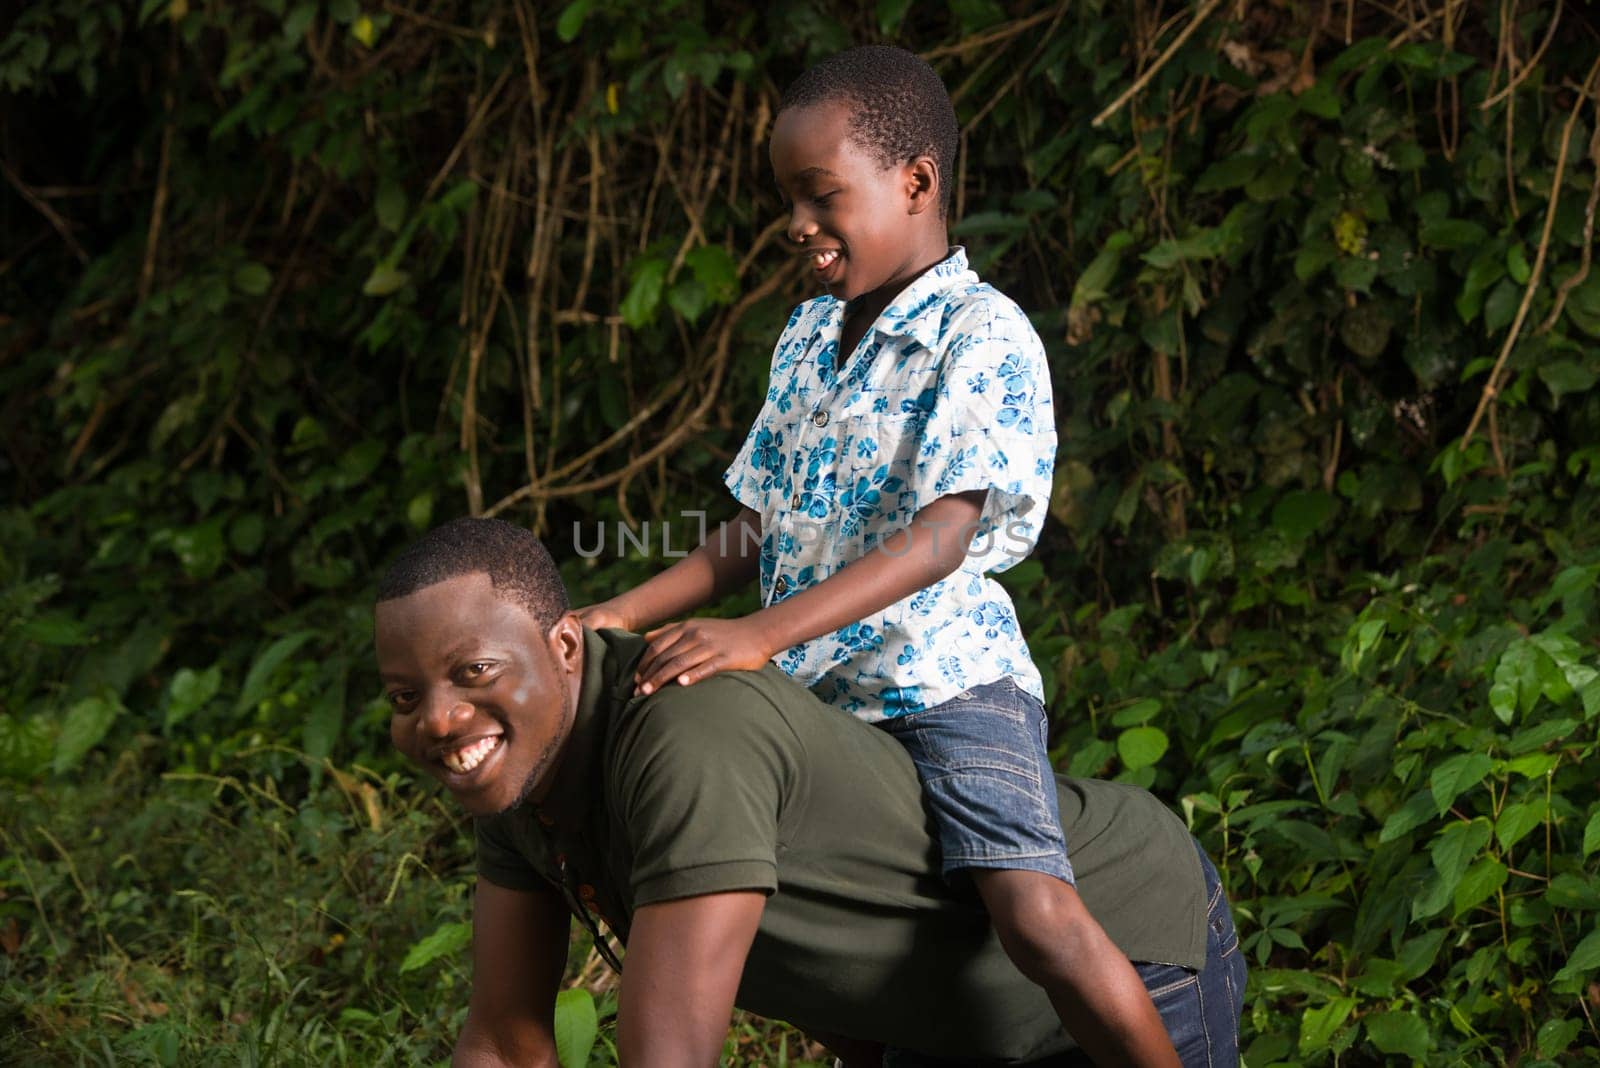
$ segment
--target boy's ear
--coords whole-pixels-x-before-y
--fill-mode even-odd
[[[919,214],[939,204],[941,176],[937,162],[930,156],[919,156],[906,165],[905,175],[908,194],[908,214]]]

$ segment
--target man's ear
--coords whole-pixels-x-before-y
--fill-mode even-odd
[[[908,197],[908,214],[915,215],[939,206],[942,180],[937,161],[932,157],[924,155],[917,157],[905,166],[905,178]]]
[[[581,664],[584,645],[582,624],[575,612],[568,611],[556,619],[547,632],[546,638],[551,654],[565,671],[575,671]]]

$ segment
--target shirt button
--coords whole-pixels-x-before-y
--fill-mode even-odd
[[[786,593],[789,587],[786,577],[780,577],[776,581],[774,588],[774,592],[779,595]]]
[[[826,412],[822,410],[818,410],[813,413],[812,420],[815,426],[820,428],[825,426],[828,421],[828,416]]]
[[[584,884],[579,887],[578,893],[580,898],[586,902],[590,902],[594,900],[596,892],[594,887],[588,884]]]
[[[802,497],[800,493],[795,493],[791,499],[791,508],[797,510],[801,507]]]
[[[553,817],[541,810],[538,814],[538,819],[541,824],[547,827],[554,826],[556,821]]]

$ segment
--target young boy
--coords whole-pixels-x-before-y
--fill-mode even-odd
[[[1004,570],[1032,549],[1049,495],[1056,443],[1048,371],[1040,342],[1020,309],[969,271],[963,249],[948,246],[946,215],[959,131],[951,102],[937,74],[917,56],[897,48],[865,46],[835,56],[808,70],[786,93],[771,136],[771,163],[791,216],[788,233],[828,294],[797,307],[776,346],[766,404],[725,479],[743,509],[719,534],[660,576],[582,613],[586,624],[641,630],[690,611],[760,575],[762,609],[740,620],[691,619],[653,631],[635,679],[645,694],[670,682],[689,685],[719,671],[759,668],[772,659],[824,699],[895,734],[913,757],[938,829],[947,879],[959,871],[978,889],[1011,960],[1046,991],[1068,1031],[1101,1063],[1177,1064],[1176,1056],[1147,993],[1127,959],[1075,953],[1064,933],[1083,917],[1057,816],[1040,682],[1006,593],[986,572]]]

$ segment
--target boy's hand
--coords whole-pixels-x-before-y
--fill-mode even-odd
[[[634,674],[639,693],[648,694],[672,682],[687,686],[722,671],[737,670],[757,670],[766,664],[776,650],[771,648],[763,630],[746,618],[740,619],[697,618],[661,627],[646,634],[649,644]]]
[[[574,612],[583,625],[591,629],[616,628],[627,630],[633,630],[633,623],[628,617],[614,606],[614,601],[610,600],[578,609]]]

